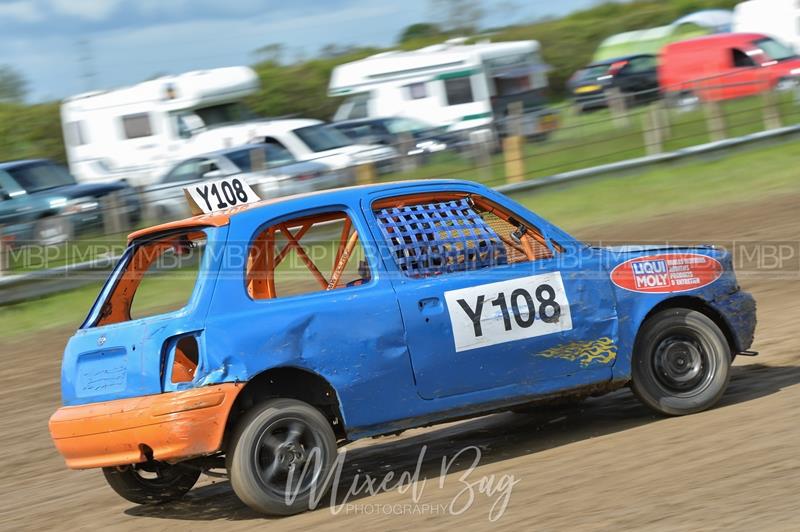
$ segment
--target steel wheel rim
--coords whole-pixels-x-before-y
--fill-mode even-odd
[[[713,357],[709,355],[710,351],[709,347],[702,339],[691,333],[677,332],[663,336],[656,345],[652,360],[652,370],[657,384],[671,394],[685,397],[698,394],[705,390],[710,384],[716,369],[716,363]]]
[[[253,450],[253,456],[256,467],[256,476],[261,486],[274,495],[281,497],[289,495],[300,495],[308,491],[316,484],[322,472],[322,438],[304,421],[298,418],[290,417],[277,420],[271,423],[260,432]]]

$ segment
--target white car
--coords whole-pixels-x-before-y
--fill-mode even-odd
[[[244,178],[257,194],[263,199],[354,185],[354,172],[349,169],[333,170],[324,164],[312,161],[298,161],[286,150],[272,143],[246,145],[205,154],[179,162],[155,184],[144,188],[144,201],[152,217],[161,220],[176,219],[190,215],[183,191],[184,187],[199,181],[212,180],[234,175]]]
[[[283,119],[260,122],[257,129],[258,141],[275,143],[284,146],[298,161],[315,161],[325,164],[333,169],[338,170],[366,163],[373,163],[379,173],[387,173],[392,171],[398,155],[398,151],[389,146],[364,144],[355,144],[344,134],[330,125],[316,119]]]

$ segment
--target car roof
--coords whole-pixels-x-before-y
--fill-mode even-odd
[[[351,119],[343,120],[331,123],[333,127],[344,125],[356,125],[369,123],[382,122],[396,117],[369,117],[367,118],[363,118]]]
[[[308,118],[293,118],[289,119],[268,120],[262,125],[276,127],[280,129],[284,128],[292,130],[298,128],[316,125],[321,125],[325,123],[321,120]]]
[[[167,231],[197,227],[218,227],[228,225],[232,218],[243,213],[282,203],[297,202],[297,211],[324,203],[335,204],[354,203],[370,195],[378,194],[387,191],[396,191],[400,194],[406,193],[413,194],[415,188],[426,186],[458,187],[467,186],[474,187],[480,185],[470,181],[451,179],[430,179],[428,180],[414,180],[366,185],[359,185],[329,190],[325,190],[267,199],[258,202],[240,206],[209,214],[205,214],[162,224],[139,230],[132,233],[128,236],[128,241]]]
[[[589,68],[597,66],[609,65],[616,62],[629,60],[640,57],[656,57],[655,54],[641,53],[633,54],[595,61],[589,64],[585,68]]]
[[[695,48],[699,45],[706,45],[713,44],[720,45],[739,44],[749,42],[756,40],[768,38],[768,36],[760,33],[722,33],[718,34],[714,34],[698,37],[677,42],[666,45],[665,48],[671,48],[671,49],[688,47]]]

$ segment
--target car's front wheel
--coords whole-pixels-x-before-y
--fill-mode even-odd
[[[329,475],[337,456],[336,438],[329,422],[321,412],[309,404],[294,399],[273,399],[253,408],[238,423],[227,454],[227,468],[232,487],[237,496],[247,505],[258,512],[275,515],[291,515],[308,509],[327,492]]]
[[[731,351],[725,335],[711,319],[700,312],[683,308],[674,308],[662,311],[647,319],[640,330],[633,353],[631,386],[634,392],[645,405],[662,414],[669,415],[685,415],[708,409],[718,402],[727,387],[730,375]]]

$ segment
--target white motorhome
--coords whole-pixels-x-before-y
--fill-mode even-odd
[[[273,136],[277,132],[297,129],[301,124],[291,124],[284,120],[254,119],[242,102],[245,97],[255,93],[259,86],[256,73],[248,67],[227,67],[158,78],[121,89],[83,94],[65,99],[61,107],[62,128],[71,172],[81,181],[105,181],[123,178],[137,185],[145,185],[155,182],[176,162],[201,154],[254,142],[272,142],[283,145],[299,160],[315,159],[337,170],[360,163],[389,157],[382,148],[359,146],[345,146],[312,156],[305,150],[301,150]]]
[[[796,0],[750,0],[739,3],[734,10],[733,31],[747,33],[762,33],[768,35],[793,47],[796,52],[800,52],[800,3]]]
[[[509,103],[520,101],[527,112],[543,106],[543,92],[547,85],[547,66],[541,61],[539,43],[534,40],[493,43],[485,41],[466,45],[464,39],[453,39],[444,43],[410,51],[389,51],[335,67],[329,85],[329,96],[347,96],[337,112],[333,120],[396,116],[410,117],[437,126],[447,126],[451,131],[469,129],[489,125],[496,119],[507,116]]]

